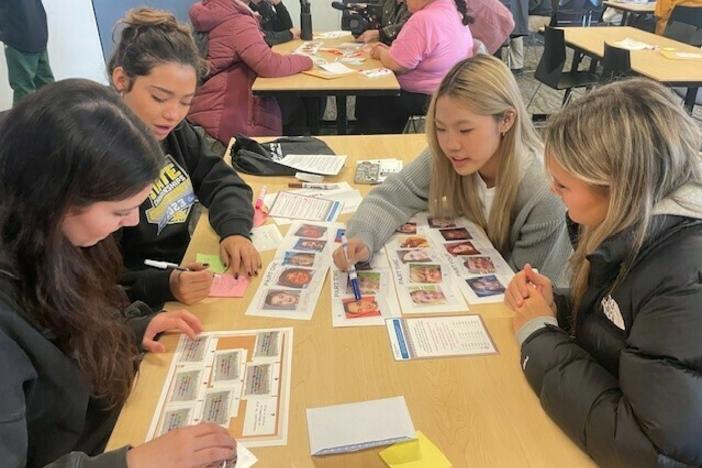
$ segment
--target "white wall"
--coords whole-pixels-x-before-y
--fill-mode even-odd
[[[87,78],[107,84],[104,59],[100,43],[91,0],[43,0],[46,11],[49,31],[48,53],[53,72],[57,80],[75,77]],[[313,27],[316,32],[335,30],[340,29],[341,12],[330,8],[331,0],[312,0],[312,9]],[[8,83],[7,71],[4,54],[0,59],[0,110],[10,109],[12,102],[12,92]],[[284,0],[295,25],[299,27],[299,15],[300,7],[299,0]]]
[[[77,77],[92,79],[106,84],[105,66],[92,7],[91,0],[43,0],[47,15],[47,20],[49,32],[48,51],[51,67],[56,79],[61,79]],[[0,62],[0,110],[9,109],[12,103],[12,91],[9,87],[4,52]]]

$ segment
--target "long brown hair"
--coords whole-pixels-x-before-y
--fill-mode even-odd
[[[144,190],[155,178],[162,161],[160,148],[149,131],[112,90],[87,80],[66,80],[45,87],[26,98],[10,112],[0,135],[0,259],[18,279],[18,302],[28,320],[40,329],[49,331],[55,345],[74,360],[93,388],[93,393],[115,406],[126,400],[135,372],[134,361],[137,351],[134,337],[118,318],[120,310],[125,304],[116,286],[121,259],[114,241],[109,237],[93,246],[84,248],[72,245],[62,231],[63,220],[70,210],[84,208],[96,202],[123,200]]]
[[[546,160],[552,159],[568,173],[589,184],[593,189],[609,194],[609,204],[606,217],[599,226],[580,228],[578,245],[570,261],[573,273],[571,279],[571,293],[576,312],[587,289],[590,266],[587,256],[592,253],[608,238],[627,229],[631,229],[629,251],[610,292],[624,279],[645,239],[651,223],[652,211],[655,205],[672,194],[683,185],[690,183],[702,184],[699,150],[702,143],[699,128],[668,89],[650,80],[638,78],[609,84],[589,93],[569,106],[553,118],[546,131]]]
[[[116,67],[122,67],[126,75],[131,79],[129,91],[135,78],[139,76],[147,76],[155,66],[167,63],[175,63],[193,67],[198,77],[202,78],[207,72],[206,62],[201,58],[194,40],[189,26],[179,22],[170,12],[151,8],[143,7],[128,11],[125,17],[119,20],[117,27],[121,28],[120,39],[107,67],[110,77]]]
[[[503,252],[509,248],[510,232],[513,219],[512,209],[516,198],[520,180],[520,160],[526,160],[530,155],[541,156],[542,146],[528,115],[517,84],[510,70],[499,60],[491,56],[481,54],[458,63],[447,74],[434,94],[427,115],[427,137],[433,158],[433,168],[430,186],[430,212],[435,216],[465,216],[483,228],[494,245]],[[487,220],[484,216],[477,185],[477,173],[462,177],[454,170],[439,144],[435,127],[436,103],[441,96],[449,96],[458,100],[477,114],[492,116],[498,121],[504,118],[508,111],[514,112],[515,120],[510,129],[506,131],[495,156],[499,158],[499,166],[496,181],[496,196]]]

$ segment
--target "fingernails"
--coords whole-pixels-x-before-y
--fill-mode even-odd
[[[209,267],[210,266],[209,263],[203,263],[202,265],[205,267]]]

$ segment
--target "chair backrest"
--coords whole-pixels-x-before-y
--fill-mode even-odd
[[[670,38],[696,46],[702,46],[702,7],[696,7],[680,5],[676,5],[673,10],[669,18],[665,29],[663,35]]]
[[[553,88],[556,88],[560,79],[566,61],[565,40],[563,29],[553,28],[547,26],[544,31],[544,47],[542,55],[534,74],[535,79]]]
[[[604,6],[601,0],[551,0],[552,11],[550,25],[551,27],[566,26],[590,26],[601,21]]]
[[[606,43],[604,45],[604,55],[602,63],[602,72],[599,81],[604,83],[617,80],[631,74],[630,52],[629,50],[613,46]]]

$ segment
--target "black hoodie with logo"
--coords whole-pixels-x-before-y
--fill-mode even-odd
[[[210,224],[221,239],[233,235],[250,236],[253,221],[252,190],[222,158],[209,149],[200,130],[184,121],[161,142],[165,156],[165,163],[151,192],[140,208],[140,225],[123,229],[116,234],[124,259],[125,272],[121,281],[132,301],[141,300],[154,307],[174,298],[169,286],[170,270],[159,270],[144,266],[144,259],[180,263],[190,240],[188,226],[193,213],[193,206],[196,200],[208,209]]]

